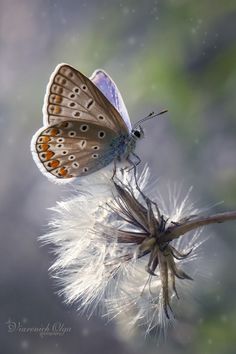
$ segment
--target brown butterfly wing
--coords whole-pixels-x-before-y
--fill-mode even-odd
[[[114,158],[114,153],[111,149],[110,143],[119,137],[114,132],[114,131],[107,127],[101,127],[100,125],[80,120],[82,121],[67,121],[48,127],[36,134],[33,148],[37,158],[36,162],[40,168],[44,168],[45,169],[44,173],[49,174],[58,178],[64,179],[87,175],[102,168],[111,162]]]
[[[108,128],[119,134],[128,133],[128,129],[122,117],[116,109],[96,86],[84,75],[72,67],[66,64],[60,64],[55,70],[51,77],[48,85],[43,108],[44,122],[47,125],[53,125],[68,120],[81,120],[93,123],[95,123]]]

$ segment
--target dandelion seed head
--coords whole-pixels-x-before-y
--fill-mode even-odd
[[[151,276],[146,269],[149,257],[148,255],[139,258],[137,244],[118,242],[119,230],[136,230],[135,226],[130,225],[126,220],[118,215],[119,206],[116,202],[116,192],[110,180],[111,174],[103,171],[102,175],[98,173],[91,184],[91,179],[81,185],[76,186],[67,200],[59,202],[52,210],[54,216],[50,223],[50,231],[40,238],[42,242],[54,244],[55,261],[49,270],[58,283],[59,293],[68,304],[76,304],[78,309],[89,316],[98,309],[108,320],[117,319],[126,333],[131,333],[135,328],[143,329],[147,334],[157,329],[164,335],[169,325],[174,322],[174,316],[170,313],[170,318],[168,319],[164,310],[164,299],[161,278],[159,269],[156,270],[156,276]],[[191,215],[197,215],[199,211],[190,200],[191,187],[183,197],[183,191],[176,184],[171,188],[170,183],[166,190],[159,188],[159,182],[155,184],[149,183],[150,173],[146,166],[139,176],[138,181],[140,188],[156,202],[162,214],[168,219],[167,223],[177,222]],[[181,253],[192,251],[188,257],[175,263],[181,263],[182,269],[197,269],[196,263],[204,239],[199,237],[202,232],[198,231],[189,234],[172,242],[173,246]],[[124,185],[128,185],[136,199],[142,200],[131,173],[125,170],[118,173],[118,178]],[[176,285],[179,294],[190,289],[189,280],[177,280]],[[170,298],[171,306],[177,302],[176,294],[172,294]]]

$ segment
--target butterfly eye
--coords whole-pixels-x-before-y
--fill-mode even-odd
[[[80,130],[84,132],[88,131],[89,127],[88,125],[84,124],[80,126]]]
[[[133,134],[136,136],[134,137],[140,138],[141,136],[141,135],[140,131],[136,130],[135,130]]]
[[[105,132],[103,131],[99,131],[98,134],[98,138],[103,139],[105,136]]]

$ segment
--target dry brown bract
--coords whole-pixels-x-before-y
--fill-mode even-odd
[[[112,230],[110,228],[109,232],[113,231],[117,238],[118,244],[124,244],[137,245],[137,252],[136,257],[139,258],[149,255],[146,271],[152,276],[156,276],[155,271],[159,266],[159,271],[161,283],[163,303],[163,309],[168,319],[169,317],[169,310],[172,312],[170,304],[170,298],[172,294],[178,295],[175,283],[177,278],[184,279],[193,280],[190,276],[183,271],[177,264],[176,260],[180,261],[189,256],[191,250],[184,254],[180,252],[171,245],[171,241],[192,230],[205,225],[213,223],[219,223],[228,220],[232,220],[236,218],[236,212],[218,214],[207,217],[200,217],[196,215],[192,215],[177,222],[173,222],[165,218],[160,212],[157,204],[152,201],[142,193],[143,204],[135,197],[133,189],[129,186],[125,185],[120,181],[114,182],[117,194],[115,201],[109,206],[118,217],[125,222],[127,226],[127,230],[120,229]],[[129,262],[134,256],[134,253],[127,253],[122,256],[122,260]]]

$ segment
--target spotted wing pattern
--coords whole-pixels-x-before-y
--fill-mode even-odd
[[[116,141],[120,137],[113,130],[107,127],[98,125],[98,124],[82,120],[78,121],[72,120],[62,122],[45,128],[36,134],[34,138],[34,158],[40,163],[42,172],[61,179],[66,179],[80,176],[84,176],[96,171],[110,163],[115,157],[116,152],[112,147],[112,142]]]
[[[43,108],[44,122],[45,125],[51,125],[59,123],[63,121],[72,120],[84,121],[98,124],[102,127],[107,127],[119,134],[126,133],[129,131],[127,126],[120,114],[104,95],[93,83],[93,82],[81,73],[72,67],[66,64],[59,64],[56,68],[51,77],[48,85]]]

